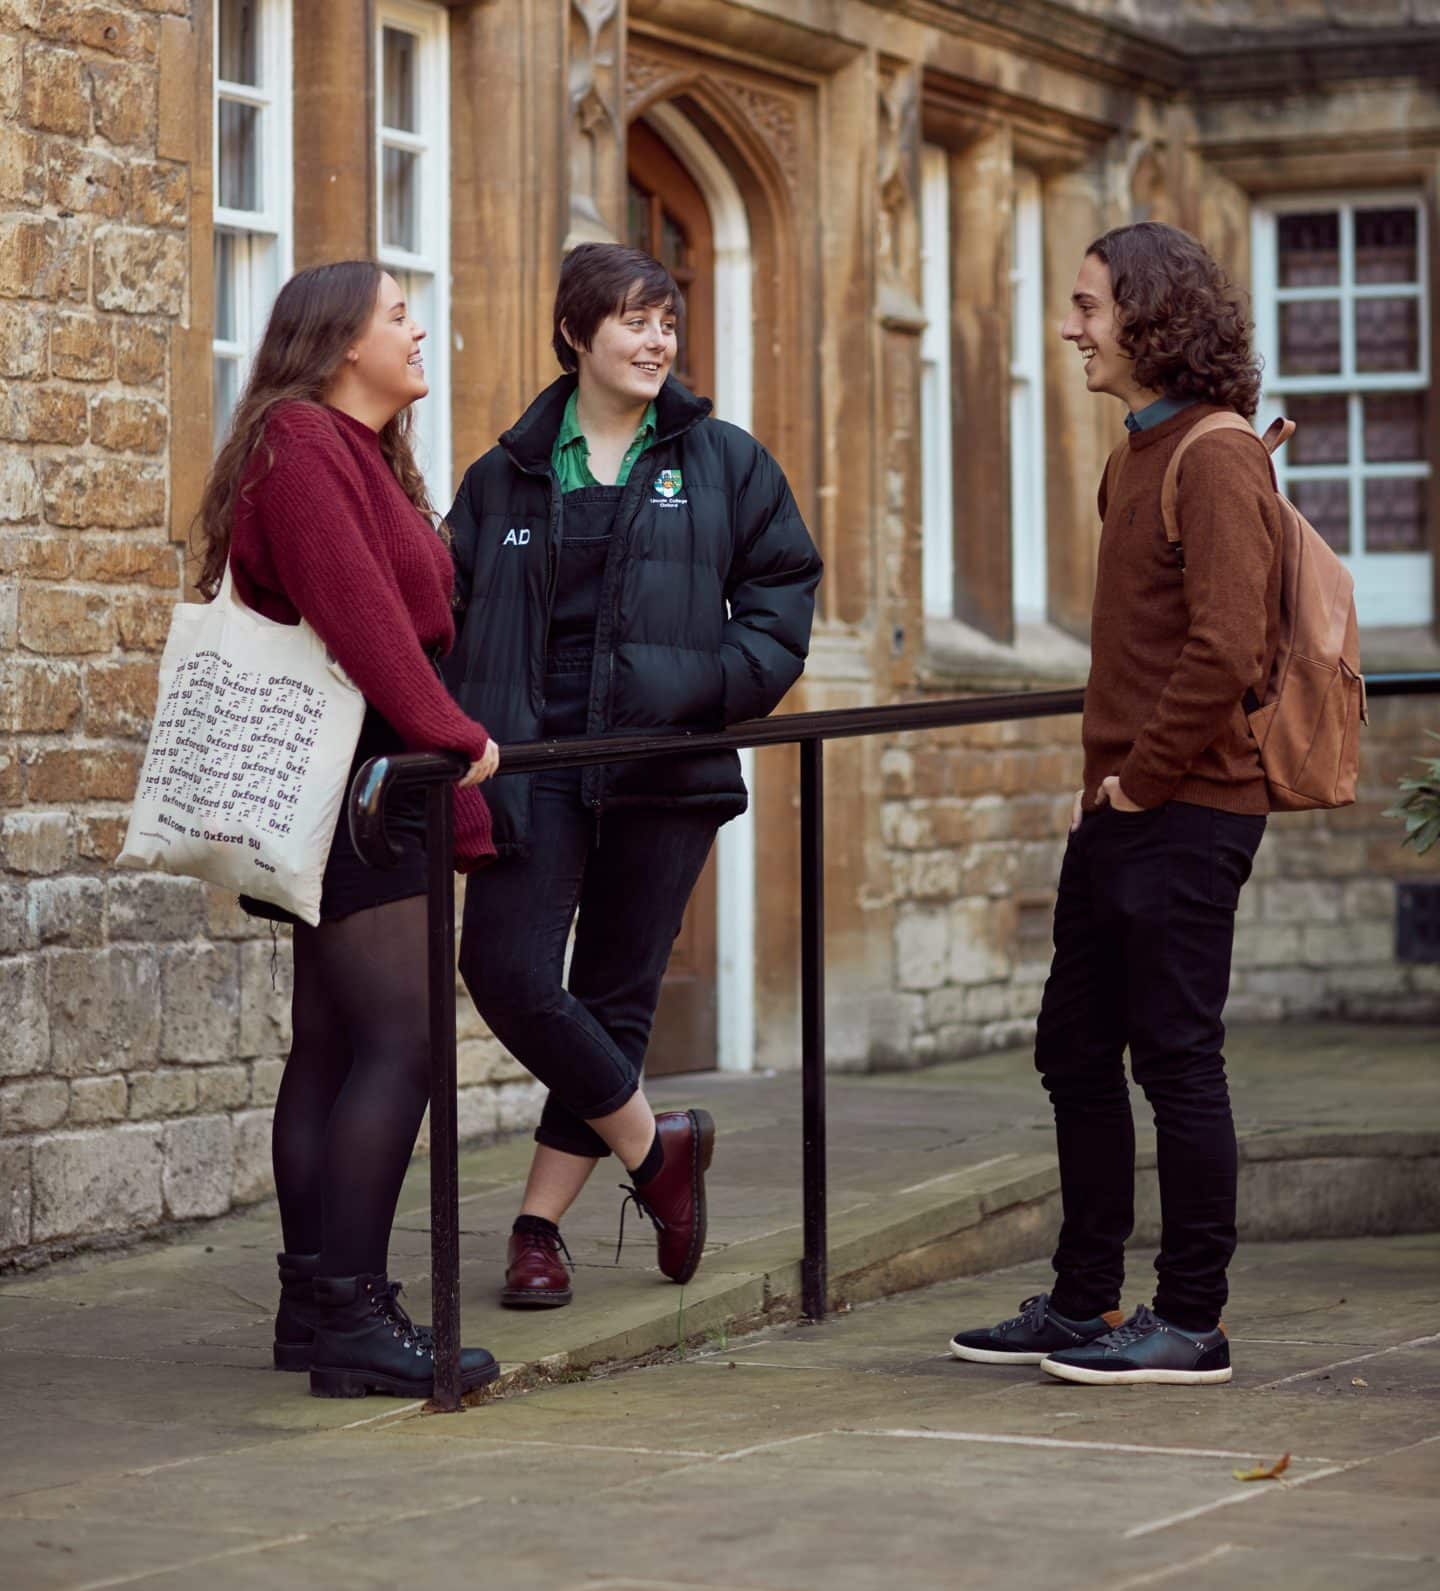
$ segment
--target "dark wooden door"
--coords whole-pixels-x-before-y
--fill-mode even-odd
[[[661,138],[643,122],[635,122],[628,130],[628,242],[665,263],[686,297],[686,312],[674,375],[693,392],[709,396],[714,384],[714,250],[710,216],[702,193]],[[716,863],[713,852],[692,897],[670,958],[646,1062],[647,1074],[659,1075],[715,1069],[717,1052],[717,1002]]]

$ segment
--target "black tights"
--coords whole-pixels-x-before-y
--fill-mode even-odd
[[[272,1151],[285,1245],[290,1254],[321,1254],[320,1274],[334,1277],[384,1272],[395,1206],[429,1097],[427,1023],[426,898],[420,895],[359,912],[344,918],[294,929],[293,1043],[275,1108]]]

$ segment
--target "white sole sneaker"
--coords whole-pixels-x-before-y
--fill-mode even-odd
[[[1028,1365],[1040,1364],[1046,1356],[1040,1352],[1025,1352],[983,1349],[962,1345],[952,1339],[949,1345],[949,1353],[956,1359],[973,1362],[993,1364]]]
[[[1041,1358],[1040,1363],[1042,1371],[1056,1378],[1077,1383],[1093,1385],[1127,1385],[1153,1383],[1188,1385],[1205,1385],[1229,1382],[1232,1377],[1232,1367],[1205,1371],[1193,1371],[1150,1369],[1115,1371],[1100,1371],[1058,1363],[1048,1358]]]

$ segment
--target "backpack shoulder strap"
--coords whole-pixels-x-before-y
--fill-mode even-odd
[[[1175,545],[1181,541],[1177,511],[1178,479],[1179,465],[1187,449],[1203,436],[1222,430],[1243,431],[1266,448],[1267,457],[1293,433],[1294,423],[1287,420],[1277,420],[1262,439],[1242,416],[1232,410],[1205,416],[1187,431],[1169,460],[1161,488],[1161,514],[1167,540]],[[1272,464],[1272,484],[1274,479]]]

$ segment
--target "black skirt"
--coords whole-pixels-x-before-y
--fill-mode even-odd
[[[386,869],[371,868],[358,856],[351,841],[346,805],[342,808],[323,877],[320,913],[322,922],[344,918],[354,913],[428,892],[425,797],[424,790],[397,791],[386,804],[386,833],[401,854],[396,866]],[[407,749],[396,730],[368,704],[346,784],[347,791],[361,765],[373,757],[397,754]],[[284,908],[241,894],[239,904],[251,916],[294,926],[299,920]]]

